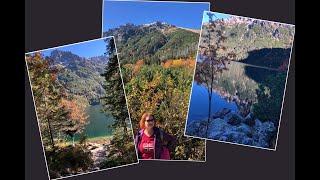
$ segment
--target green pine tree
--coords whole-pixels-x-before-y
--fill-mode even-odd
[[[111,112],[111,113],[115,120],[112,126],[114,130],[113,137],[111,141],[111,148],[108,159],[102,166],[102,168],[111,167],[117,165],[126,164],[130,162],[135,162],[137,159],[134,144],[133,136],[129,128],[129,116],[126,104],[126,101],[120,71],[117,55],[116,53],[114,39],[107,39],[107,50],[108,62],[106,66],[105,71],[102,75],[106,81],[104,88],[107,94],[102,99],[103,106],[105,111]]]

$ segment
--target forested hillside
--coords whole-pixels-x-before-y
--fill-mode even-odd
[[[100,76],[104,69],[102,69],[106,66],[107,60],[107,56],[99,56],[86,59],[84,57],[80,57],[72,53],[59,50],[55,50],[51,52],[50,56],[45,57],[52,60],[57,68],[62,69],[58,76],[58,80],[68,93],[69,93],[86,97],[90,104],[94,104],[99,103],[101,97],[104,95],[105,91],[102,86],[103,82],[103,77]]]
[[[211,44],[221,35],[212,32],[214,31],[221,30],[223,36],[227,37],[223,43],[226,49],[218,52],[218,55],[223,56],[231,52],[237,54],[235,60],[254,65],[266,66],[272,68],[278,68],[282,65],[286,65],[289,58],[294,32],[294,27],[285,24],[275,23],[244,18],[234,16],[227,19],[217,20],[215,22],[215,29],[209,28],[208,22],[203,25],[201,37],[206,37],[210,32]],[[207,47],[208,45],[206,38],[201,38],[201,47]],[[260,53],[253,53],[257,51]]]
[[[105,36],[115,35],[117,42],[117,48],[119,53],[119,58],[123,64],[131,63],[135,63],[138,59],[143,59],[146,64],[159,64],[167,59],[171,59],[186,58],[191,56],[194,57],[196,52],[198,42],[199,34],[191,31],[161,22],[156,22],[151,24],[143,25],[138,25],[128,24],[121,26],[118,28],[112,29],[104,33]]]

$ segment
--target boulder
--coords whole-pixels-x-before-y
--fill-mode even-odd
[[[230,124],[228,124],[225,120],[220,118],[217,118],[212,120],[209,126],[209,134],[208,138],[212,139],[219,140],[219,139],[225,131],[231,128]]]
[[[96,143],[92,143],[90,142],[86,145],[88,145],[88,150],[90,150],[90,151],[95,149],[99,147],[100,146]]]
[[[203,138],[207,137],[206,135],[207,123],[207,119],[203,119],[201,120],[197,120],[193,121],[190,123],[188,123],[186,131],[186,135],[194,136],[199,137],[205,137]]]
[[[242,123],[241,125],[233,129],[237,132],[244,133],[245,135],[249,135],[249,137],[252,133],[252,128],[246,124]]]
[[[270,143],[277,130],[273,123],[274,122],[268,121],[262,123],[260,120],[256,119],[256,122],[254,127],[253,128],[253,135],[252,137],[254,141],[254,145],[256,146],[268,148],[270,147]]]
[[[247,124],[249,126],[254,126],[255,124],[255,119],[252,113],[250,113],[243,119],[243,123]]]
[[[254,127],[258,127],[262,126],[262,122],[258,119],[255,119],[255,123]]]
[[[228,123],[234,126],[238,125],[245,120],[243,120],[243,119],[239,114],[235,113],[230,113],[225,116],[225,117]]]
[[[251,127],[246,124],[239,122],[238,126],[231,125],[229,122],[230,116],[228,120],[228,117],[223,119],[219,118],[212,120],[209,127],[210,133],[208,138],[221,141],[230,142],[239,144],[252,145],[254,141],[253,142],[252,135],[252,127]],[[239,117],[240,116],[235,116],[237,117]]]
[[[270,147],[270,143],[275,134],[277,129],[274,124],[270,121],[262,122],[258,119],[253,119],[252,115],[249,114],[246,118],[243,118],[239,115],[235,113],[230,112],[223,118],[217,118],[211,120],[208,128],[208,137],[206,136],[207,120],[205,119],[197,121],[194,121],[187,125],[186,134],[191,135],[197,137],[202,137],[221,141],[234,143],[268,148]]]
[[[94,160],[94,165],[97,166],[104,161],[107,155],[107,151],[105,147],[106,146],[101,145],[95,145],[98,146],[98,147],[92,150],[91,149],[92,156],[93,162]]]

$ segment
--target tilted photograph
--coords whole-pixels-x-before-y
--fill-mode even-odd
[[[148,160],[156,159],[161,160],[205,161],[206,149],[206,145],[204,140],[193,138],[188,138],[184,136],[185,119],[186,119],[191,88],[202,19],[203,10],[209,10],[211,3],[203,2],[167,2],[145,1],[104,1],[103,20],[103,36],[114,36],[118,52],[122,75],[124,82],[129,111],[132,122],[135,137],[135,141],[139,159]]]
[[[49,179],[57,179],[109,169],[138,163],[137,153],[134,143],[134,138],[124,92],[124,88],[122,80],[113,36],[99,39],[58,47],[26,53],[25,57],[35,108]]]
[[[262,148],[272,150],[276,149],[282,109],[285,93],[287,77],[289,70],[291,51],[293,45],[295,26],[293,25],[225,14],[216,12],[205,11],[203,15],[203,21],[201,35],[197,57],[197,61],[192,88],[185,132],[186,137],[196,137],[204,139]]]

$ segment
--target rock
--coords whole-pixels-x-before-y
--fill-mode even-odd
[[[251,138],[244,138],[241,143],[241,144],[248,145],[253,145],[254,143],[253,139]]]
[[[86,145],[88,145],[88,150],[90,150],[90,151],[95,149],[99,147],[100,146],[102,145],[96,143],[90,142]]]
[[[243,119],[243,123],[247,124],[249,126],[254,126],[255,125],[255,121],[254,117],[252,113],[250,113]]]
[[[245,133],[241,132],[236,132],[238,131],[230,130],[232,131],[227,131],[223,133],[221,137],[223,137],[220,139],[225,139],[225,141],[239,144],[244,144],[244,142],[249,141],[250,138],[247,137]]]
[[[260,120],[256,120],[256,123],[254,127],[253,128],[253,135],[254,145],[256,146],[268,148],[270,147],[270,143],[272,139],[276,132],[276,128],[272,122],[271,121],[267,121],[262,123]]]
[[[225,116],[225,117],[228,123],[235,126],[235,125],[239,125],[240,123],[244,121],[242,117],[236,113],[230,113]]]
[[[209,134],[208,138],[219,140],[219,139],[225,131],[225,130],[230,128],[230,126],[224,119],[218,118],[217,119],[213,119],[210,124],[209,127]]]
[[[208,137],[206,136],[207,120],[203,119],[204,120],[195,121],[187,125],[186,134],[198,137],[202,137],[211,139],[216,140],[235,143],[260,147],[270,148],[270,143],[276,132],[276,128],[274,124],[270,121],[262,122],[258,119],[254,119],[250,113],[246,118],[243,118],[239,115],[235,113],[230,112],[223,118],[217,118],[211,120],[208,128]]]
[[[93,163],[95,167],[99,167],[99,164],[103,162],[106,158],[108,150],[107,151],[107,146],[102,144],[96,143],[88,143],[88,148],[90,151],[92,155],[92,158],[94,163]]]
[[[91,151],[93,155],[100,157],[105,155],[106,154],[104,150],[104,147],[99,147]]]
[[[246,124],[242,123],[241,125],[235,128],[235,131],[243,133],[246,135],[251,135],[252,134],[252,130],[251,127]]]
[[[259,119],[255,119],[255,127],[258,127],[262,125],[262,123]]]
[[[186,134],[187,135],[199,137],[205,137],[203,138],[207,137],[206,132],[207,126],[208,122],[207,124],[207,119],[203,119],[201,120],[197,120],[192,122],[187,125]]]
[[[252,145],[254,141],[253,142],[252,135],[252,127],[251,127],[246,124],[240,122],[237,126],[232,125],[228,122],[228,118],[220,119],[222,118],[219,118],[212,120],[209,127],[210,133],[208,138],[221,141],[236,143],[241,144]]]
[[[105,160],[106,156],[106,150],[102,147],[100,148],[95,149],[95,151],[91,151],[92,153],[92,158],[94,162],[95,165],[98,165]]]
[[[90,146],[89,144],[88,149],[89,150],[91,150],[89,151],[96,149],[98,147],[94,146]]]

